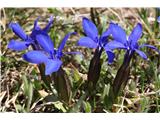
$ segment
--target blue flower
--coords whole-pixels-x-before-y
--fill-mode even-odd
[[[160,15],[157,19],[157,20],[160,24]]]
[[[29,45],[33,45],[36,49],[37,45],[35,41],[35,38],[36,34],[40,33],[47,34],[47,33],[49,30],[53,22],[53,18],[51,15],[49,22],[44,29],[42,29],[38,26],[38,22],[39,18],[36,19],[34,23],[34,27],[31,34],[29,35],[26,34],[22,28],[18,23],[11,22],[9,25],[9,27],[17,36],[23,40],[24,41],[15,40],[13,39],[9,42],[8,47],[8,48],[19,51],[27,49]]]
[[[45,65],[45,75],[49,75],[54,72],[58,71],[62,64],[61,58],[64,54],[64,52],[62,51],[65,45],[67,40],[70,36],[71,35],[76,33],[74,32],[67,34],[63,39],[58,48],[59,49],[55,49],[54,46],[54,45],[50,37],[48,36],[50,35],[44,34],[38,34],[35,36],[38,43],[43,49],[44,50],[36,50],[30,51],[23,55],[23,59],[31,63],[39,64],[44,63]],[[72,52],[71,53],[72,55]],[[74,52],[73,53],[74,55]]]
[[[142,25],[139,23],[135,26],[128,38],[127,37],[125,32],[123,28],[121,28],[118,24],[112,23],[110,23],[109,29],[110,29],[112,36],[114,40],[110,42],[105,46],[108,47],[113,50],[114,49],[118,49],[116,48],[123,49],[127,50],[130,55],[134,53],[135,52],[140,55],[143,59],[147,59],[147,57],[145,53],[144,52],[139,49],[143,47],[148,47],[150,48],[158,51],[159,50],[155,47],[151,45],[144,44],[142,45],[138,45],[138,40],[141,38],[142,34]]]
[[[98,35],[98,31],[94,23],[87,18],[84,17],[82,23],[83,28],[84,32],[86,35],[85,37],[81,37],[79,41],[78,40],[78,45],[80,46],[84,46],[90,48],[95,48],[100,50],[104,48],[103,47],[107,44],[108,40],[107,39],[109,35],[110,32],[109,29],[104,32],[103,32],[101,36]],[[109,63],[112,63],[114,58],[114,54],[110,49],[106,47],[105,50],[108,56],[108,59]]]

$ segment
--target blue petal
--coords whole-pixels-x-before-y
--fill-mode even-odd
[[[140,38],[142,35],[142,26],[139,22],[133,30],[132,30],[131,34],[130,34],[128,39],[131,44],[131,47],[134,48],[137,42]]]
[[[36,34],[36,39],[39,44],[43,49],[49,53],[54,51],[54,45],[50,37],[47,33],[39,33],[41,34]]]
[[[115,57],[115,54],[111,51],[106,51],[106,52],[108,56],[108,62],[110,65],[113,61]]]
[[[107,37],[111,34],[111,30],[108,28],[107,30],[102,33],[101,38],[106,37]]]
[[[45,54],[41,51],[40,51],[34,50],[36,51],[30,51],[26,53],[23,55],[23,59],[31,63],[39,64],[42,63],[46,62],[48,59],[47,55]]]
[[[108,56],[108,62],[110,65],[113,61],[115,57],[115,55],[111,49],[106,46],[104,49],[105,49],[106,53]]]
[[[51,26],[52,26],[54,18],[53,20],[53,16],[51,16],[49,21],[45,28],[44,27],[43,31],[48,32],[49,32]]]
[[[108,48],[113,50],[118,48],[119,49],[126,49],[126,46],[123,46],[125,45],[119,42],[114,40],[115,41],[112,41],[107,44],[106,44],[104,48],[107,49]]]
[[[83,19],[82,26],[83,24],[83,29],[86,35],[92,39],[96,41],[98,37],[98,31],[94,23],[87,18],[84,17]]]
[[[14,23],[12,21],[9,25],[9,28],[12,29],[13,32],[19,37],[23,40],[26,40],[27,38],[27,36],[21,27],[18,23]]]
[[[40,18],[39,16],[34,22],[34,28],[32,29],[36,30],[40,30],[40,28],[38,24],[38,22]]]
[[[60,44],[58,48],[58,52],[62,52],[63,49],[66,43],[66,42],[70,36],[70,35],[75,34],[77,33],[75,32],[70,32],[72,33],[68,33],[63,39]]]
[[[155,50],[160,53],[160,51],[155,47],[151,45],[145,44],[141,45],[140,44],[139,48],[146,47],[148,47],[154,50]]]
[[[109,28],[111,32],[112,36],[114,39],[115,40],[122,43],[122,44],[126,44],[127,40],[126,38],[126,34],[123,28],[119,26],[117,26],[119,25],[111,22],[109,26]]]
[[[14,50],[21,51],[27,49],[30,43],[28,42],[19,41],[11,40],[8,45],[8,48]]]
[[[100,42],[101,46],[103,46],[108,43],[108,39],[107,39],[111,32],[110,29],[107,29],[105,32],[104,31],[100,37]]]
[[[157,19],[157,23],[158,21],[160,24],[160,15]]]
[[[146,60],[147,58],[146,54],[143,52],[137,49],[134,50],[142,57],[142,58]]]
[[[145,44],[139,46],[140,48],[144,47],[148,47],[152,49],[157,49],[157,48],[151,45]]]
[[[80,46],[84,46],[90,48],[97,48],[97,43],[92,40],[91,38],[87,37],[84,37],[80,38],[80,40],[78,42],[79,47]]]
[[[54,72],[58,71],[61,65],[62,65],[62,61],[58,59],[48,59],[46,63],[44,64],[46,65],[45,68],[45,75],[49,75]]]

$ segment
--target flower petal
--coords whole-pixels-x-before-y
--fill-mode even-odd
[[[84,37],[80,38],[80,40],[78,42],[79,47],[80,46],[84,46],[90,48],[97,48],[97,43],[92,40],[91,38],[87,37]]]
[[[120,49],[126,49],[126,46],[123,46],[125,45],[115,40],[113,41],[112,41],[107,44],[106,44],[104,48],[107,49],[108,48],[112,50],[115,49],[119,48]]]
[[[110,65],[113,61],[115,57],[115,54],[114,53],[110,51],[106,51],[106,52],[108,56],[108,62]]]
[[[142,58],[146,60],[147,58],[146,54],[143,52],[137,49],[134,50],[142,57]]]
[[[36,34],[36,39],[37,41],[43,49],[49,53],[54,51],[54,46],[52,41],[50,37],[47,33],[39,33],[41,34]]]
[[[100,37],[100,42],[101,46],[103,46],[108,43],[108,39],[107,39],[109,36],[111,32],[110,29],[107,29],[105,32],[104,31]]]
[[[128,39],[131,44],[131,47],[134,48],[137,42],[140,38],[142,35],[142,26],[139,22],[136,26],[135,28],[134,26],[134,28],[129,36],[129,38]]]
[[[9,28],[12,29],[13,32],[19,37],[23,40],[26,40],[27,38],[27,36],[21,27],[18,23],[14,23],[12,21],[9,25]]]
[[[33,51],[30,51],[26,53],[23,55],[23,59],[27,61],[28,62],[38,64],[46,62],[48,58],[46,54],[45,55],[42,51],[38,51],[37,50]]]
[[[39,16],[34,22],[34,28],[32,29],[36,30],[40,30],[40,28],[38,24],[38,22],[40,18]]]
[[[157,48],[151,45],[147,44],[143,44],[139,46],[139,48],[148,47],[152,49],[158,50],[157,49]]]
[[[62,52],[63,49],[66,43],[66,42],[70,36],[70,35],[75,34],[77,33],[75,32],[70,32],[72,33],[68,33],[63,39],[60,44],[58,48],[58,52]]]
[[[45,64],[46,65],[45,68],[45,75],[49,75],[54,72],[58,71],[61,65],[62,65],[62,61],[58,59],[53,59],[55,60],[50,59],[49,58]]]
[[[28,42],[19,41],[11,40],[8,45],[8,48],[14,50],[21,51],[27,49],[30,43]]]
[[[154,50],[156,50],[160,55],[160,50],[159,50],[155,47],[151,45],[145,44],[141,45],[140,44],[139,48],[146,47],[148,47]]]
[[[98,37],[98,31],[94,23],[87,18],[84,17],[82,22],[83,28],[84,31],[87,36],[96,41],[96,40]]]
[[[42,30],[45,32],[49,32],[51,26],[52,26],[54,18],[53,20],[53,16],[50,16],[49,22],[48,23],[44,29]]]
[[[157,23],[158,21],[160,24],[160,15],[157,19]]]
[[[114,39],[115,40],[122,43],[122,44],[126,44],[127,41],[126,34],[123,28],[117,24],[113,23],[112,21],[109,26],[109,28],[111,32],[112,36]]]

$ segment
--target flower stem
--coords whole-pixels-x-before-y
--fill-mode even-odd
[[[115,78],[113,82],[113,84],[110,89],[108,99],[110,100],[106,100],[111,102],[108,104],[106,104],[110,106],[114,103],[115,103],[120,92],[120,91],[124,89],[128,81],[129,76],[130,72],[130,62],[132,57],[134,53],[134,52],[127,51],[124,58],[123,62],[121,66],[118,70]]]

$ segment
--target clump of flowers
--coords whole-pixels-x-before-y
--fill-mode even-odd
[[[38,23],[39,18],[35,19],[34,26],[30,35],[26,34],[18,23],[13,23],[12,21],[9,25],[10,29],[22,40],[11,40],[8,45],[8,48],[13,50],[20,51],[25,50],[30,46],[33,48],[27,52],[22,56],[24,60],[30,63],[37,64],[40,71],[41,77],[41,78],[44,82],[45,85],[49,88],[50,88],[50,81],[51,83],[53,79],[54,80],[54,84],[56,89],[57,90],[59,99],[67,104],[70,103],[71,93],[72,93],[71,89],[71,85],[70,82],[66,76],[66,74],[62,67],[62,63],[61,59],[64,54],[79,54],[79,52],[63,52],[64,47],[69,37],[76,34],[75,32],[68,33],[63,39],[57,49],[55,48],[51,38],[50,37],[48,33],[53,23],[53,17],[51,16],[49,21],[45,28],[41,29]]]
[[[130,62],[133,56],[133,54],[137,53],[139,56],[146,60],[147,58],[146,54],[142,51],[140,49],[144,47],[147,47],[157,51],[158,52],[160,51],[155,47],[151,45],[145,44],[140,45],[138,44],[138,40],[141,38],[142,34],[142,25],[139,23],[134,27],[131,33],[127,38],[127,36],[124,29],[120,26],[119,25],[112,22],[111,22],[109,27],[111,35],[112,35],[113,39],[114,40],[110,42],[106,45],[112,50],[117,49],[122,49],[126,50],[126,51],[123,62],[117,73],[117,74],[113,82],[113,87],[111,91],[110,96],[110,98],[111,96],[114,100],[118,94],[121,88],[122,90],[126,85],[127,84],[130,71]]]
[[[9,26],[14,33],[20,38],[24,41],[14,40],[13,39],[9,42],[8,47],[9,48],[13,50],[20,51],[27,49],[30,46],[34,47],[33,48],[33,50],[28,52],[23,55],[23,59],[31,63],[37,64],[41,64],[44,63],[45,65],[45,75],[49,75],[54,72],[58,71],[61,65],[62,65],[62,61],[60,60],[64,53],[62,52],[67,40],[72,34],[76,34],[75,32],[69,33],[64,37],[61,43],[57,49],[54,48],[54,45],[49,35],[48,34],[49,30],[53,23],[53,18],[51,15],[49,22],[46,26],[47,27],[43,28],[42,30],[38,24],[39,17],[35,20],[33,29],[30,35],[26,35],[26,34],[18,23],[13,23],[12,21],[9,25]],[[73,53],[71,52],[70,52],[71,54]]]
[[[93,58],[91,59],[89,68],[88,73],[88,81],[87,86],[90,93],[93,93],[93,90],[95,90],[96,84],[100,76],[101,67],[102,63],[100,59],[101,55],[104,49],[108,57],[108,62],[111,63],[113,62],[114,58],[115,57],[113,52],[112,51],[112,50],[107,47],[108,39],[110,31],[108,29],[99,36],[97,28],[94,23],[87,18],[84,17],[82,22],[83,30],[86,35],[86,36],[80,38],[78,42],[79,47],[80,46],[83,46],[88,48],[92,48],[96,50],[95,51]]]
[[[108,57],[108,62],[109,64],[113,62],[115,55],[113,51],[116,49],[122,49],[126,50],[123,62],[121,66],[118,70],[113,83],[110,88],[109,97],[113,103],[118,95],[119,91],[125,87],[128,81],[130,70],[130,62],[132,58],[135,53],[141,57],[146,60],[148,56],[140,48],[147,47],[160,52],[157,48],[151,45],[145,44],[139,45],[138,42],[142,35],[142,26],[139,22],[133,29],[129,36],[126,35],[125,31],[122,27],[115,23],[111,22],[108,28],[100,36],[96,25],[92,21],[85,17],[84,17],[82,21],[83,30],[86,35],[79,39],[77,45],[85,47],[95,49],[94,54],[90,62],[87,79],[88,79],[87,84],[87,89],[92,100],[93,93],[95,89],[100,76],[101,68],[102,64],[101,59],[101,55],[104,50]],[[54,20],[52,16],[51,16],[47,25],[42,29],[38,24],[39,16],[34,22],[34,26],[31,32],[31,34],[27,35],[22,28],[18,23],[11,22],[8,27],[22,40],[16,40],[12,39],[9,43],[7,48],[18,51],[26,50],[30,46],[33,48],[27,52],[22,56],[25,61],[39,65],[45,65],[45,70],[43,73],[43,66],[39,68],[42,73],[41,74],[42,78],[45,79],[47,78],[43,76],[49,76],[49,80],[54,80],[54,84],[58,92],[58,95],[61,100],[68,104],[71,102],[71,94],[72,96],[71,86],[70,82],[66,76],[65,72],[62,67],[62,63],[63,63],[61,59],[64,54],[79,54],[79,52],[64,52],[63,50],[66,43],[69,37],[76,34],[75,32],[71,32],[65,35],[58,48],[55,48],[52,40],[48,33],[52,25]],[[108,42],[109,36],[112,36],[113,40],[109,41]],[[158,17],[157,21],[160,22],[160,17]]]

